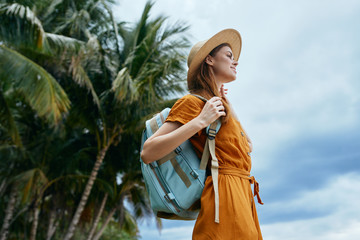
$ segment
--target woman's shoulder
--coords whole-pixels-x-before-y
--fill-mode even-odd
[[[179,122],[183,124],[187,124],[186,123],[194,118],[199,115],[203,107],[204,103],[202,100],[190,94],[187,94],[176,101],[176,102],[171,109],[168,116],[166,121],[175,122]]]
[[[191,94],[186,94],[186,95],[180,98],[177,102],[178,103],[186,103],[193,104],[197,105],[201,107],[203,106],[205,102],[203,101],[207,99],[205,99],[200,96]]]
[[[184,111],[193,111],[197,109],[202,109],[204,105],[204,102],[200,99],[193,95],[189,94],[187,94],[176,101],[172,108],[172,110],[176,110],[178,109]]]

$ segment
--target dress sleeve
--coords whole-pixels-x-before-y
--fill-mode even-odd
[[[171,110],[166,120],[168,122],[178,122],[182,124],[186,124],[187,123],[199,115],[204,105],[204,102],[196,97],[191,95],[187,95],[177,101],[171,109]]]

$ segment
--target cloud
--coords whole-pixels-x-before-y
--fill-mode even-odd
[[[255,152],[252,158],[256,165],[264,163],[265,167],[261,166],[256,167],[253,173],[257,178],[261,185],[261,194],[264,201],[276,202],[282,199],[286,199],[291,202],[298,196],[299,192],[317,189],[324,187],[329,180],[342,174],[346,174],[350,172],[356,172],[360,173],[360,133],[360,126],[347,131],[339,130],[330,131],[325,134],[321,134],[306,132],[301,136],[299,135],[295,138],[290,138],[286,141],[282,142],[273,152],[267,156],[259,155],[265,159],[258,161],[259,157]]]
[[[163,229],[160,234],[159,231],[155,228],[151,226],[146,226],[148,227],[143,226],[141,231],[142,237],[141,239],[146,240],[187,240],[191,239],[192,235],[193,228],[195,221],[185,221],[167,220],[163,220]]]
[[[336,1],[294,2],[287,2],[279,5],[280,1],[264,3],[269,5],[268,11],[264,11],[264,6],[258,7],[261,15],[258,19],[248,18],[256,22],[249,21],[249,27],[244,28],[244,42],[242,55],[240,61],[237,81],[229,85],[229,97],[234,104],[235,108],[257,147],[265,151],[270,151],[278,144],[309,131],[321,133],[327,132],[331,129],[351,129],[357,126],[359,122],[360,98],[359,92],[360,88],[360,69],[354,66],[360,66],[360,47],[357,43],[360,39],[360,34],[353,30],[354,23],[360,20],[360,4],[352,1],[346,3]]]
[[[266,208],[271,208],[273,212],[286,213],[292,212],[294,213],[302,211],[318,213],[320,212],[328,214],[321,214],[312,218],[289,221],[287,218],[285,221],[275,221],[274,223],[262,224],[262,231],[265,239],[273,240],[301,240],[305,239],[320,240],[333,240],[356,239],[360,239],[360,210],[357,199],[360,195],[360,173],[349,173],[335,177],[329,180],[328,184],[323,188],[311,191],[304,191],[294,200],[290,201],[286,200],[271,204]],[[275,213],[272,215],[278,215]]]

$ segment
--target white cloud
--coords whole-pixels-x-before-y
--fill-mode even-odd
[[[306,239],[317,240],[337,240],[360,239],[360,209],[358,205],[358,199],[360,195],[360,174],[351,173],[346,175],[336,177],[330,181],[328,185],[321,189],[309,192],[303,192],[297,199],[284,202],[280,201],[273,204],[262,206],[265,208],[272,208],[274,212],[294,211],[298,210],[303,211],[321,211],[328,212],[324,216],[308,219],[285,222],[287,221],[261,225],[262,231],[265,239],[270,240],[302,240]]]
[[[142,230],[141,232],[142,236],[141,240],[187,240],[191,239],[192,235],[194,221],[190,222],[188,226],[182,226],[178,227],[172,226],[174,227],[168,227],[164,228],[161,232],[161,234],[154,228],[147,228]]]
[[[353,63],[360,64],[358,56],[360,48],[356,42],[360,41],[360,36],[354,34],[353,25],[360,17],[355,11],[360,12],[360,3],[355,1],[344,2],[340,1],[293,1],[289,2],[279,1],[266,2],[262,1],[258,6],[250,5],[244,8],[253,10],[247,15],[247,23],[242,30],[244,43],[239,66],[238,80],[229,85],[229,97],[235,104],[235,108],[256,145],[258,150],[268,152],[279,146],[284,142],[308,132],[318,134],[339,129],[350,129],[358,125],[359,120],[360,98],[359,94],[360,86],[358,79],[360,75],[360,71]]]
[[[337,216],[331,216],[333,217],[316,219],[304,220],[286,223],[279,223],[267,225],[263,226],[262,228],[264,239],[269,240],[302,240],[306,239],[317,240],[341,240],[360,239],[360,221],[358,220],[346,221],[345,223],[341,223],[342,219],[338,219]]]

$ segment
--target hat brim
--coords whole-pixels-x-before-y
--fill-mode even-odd
[[[201,64],[213,49],[224,43],[230,44],[229,45],[232,50],[234,59],[238,61],[240,54],[241,50],[242,42],[240,34],[237,30],[233,29],[226,29],[219,32],[205,42],[205,44],[201,47],[193,58],[189,67],[187,77],[188,81],[194,78]]]

